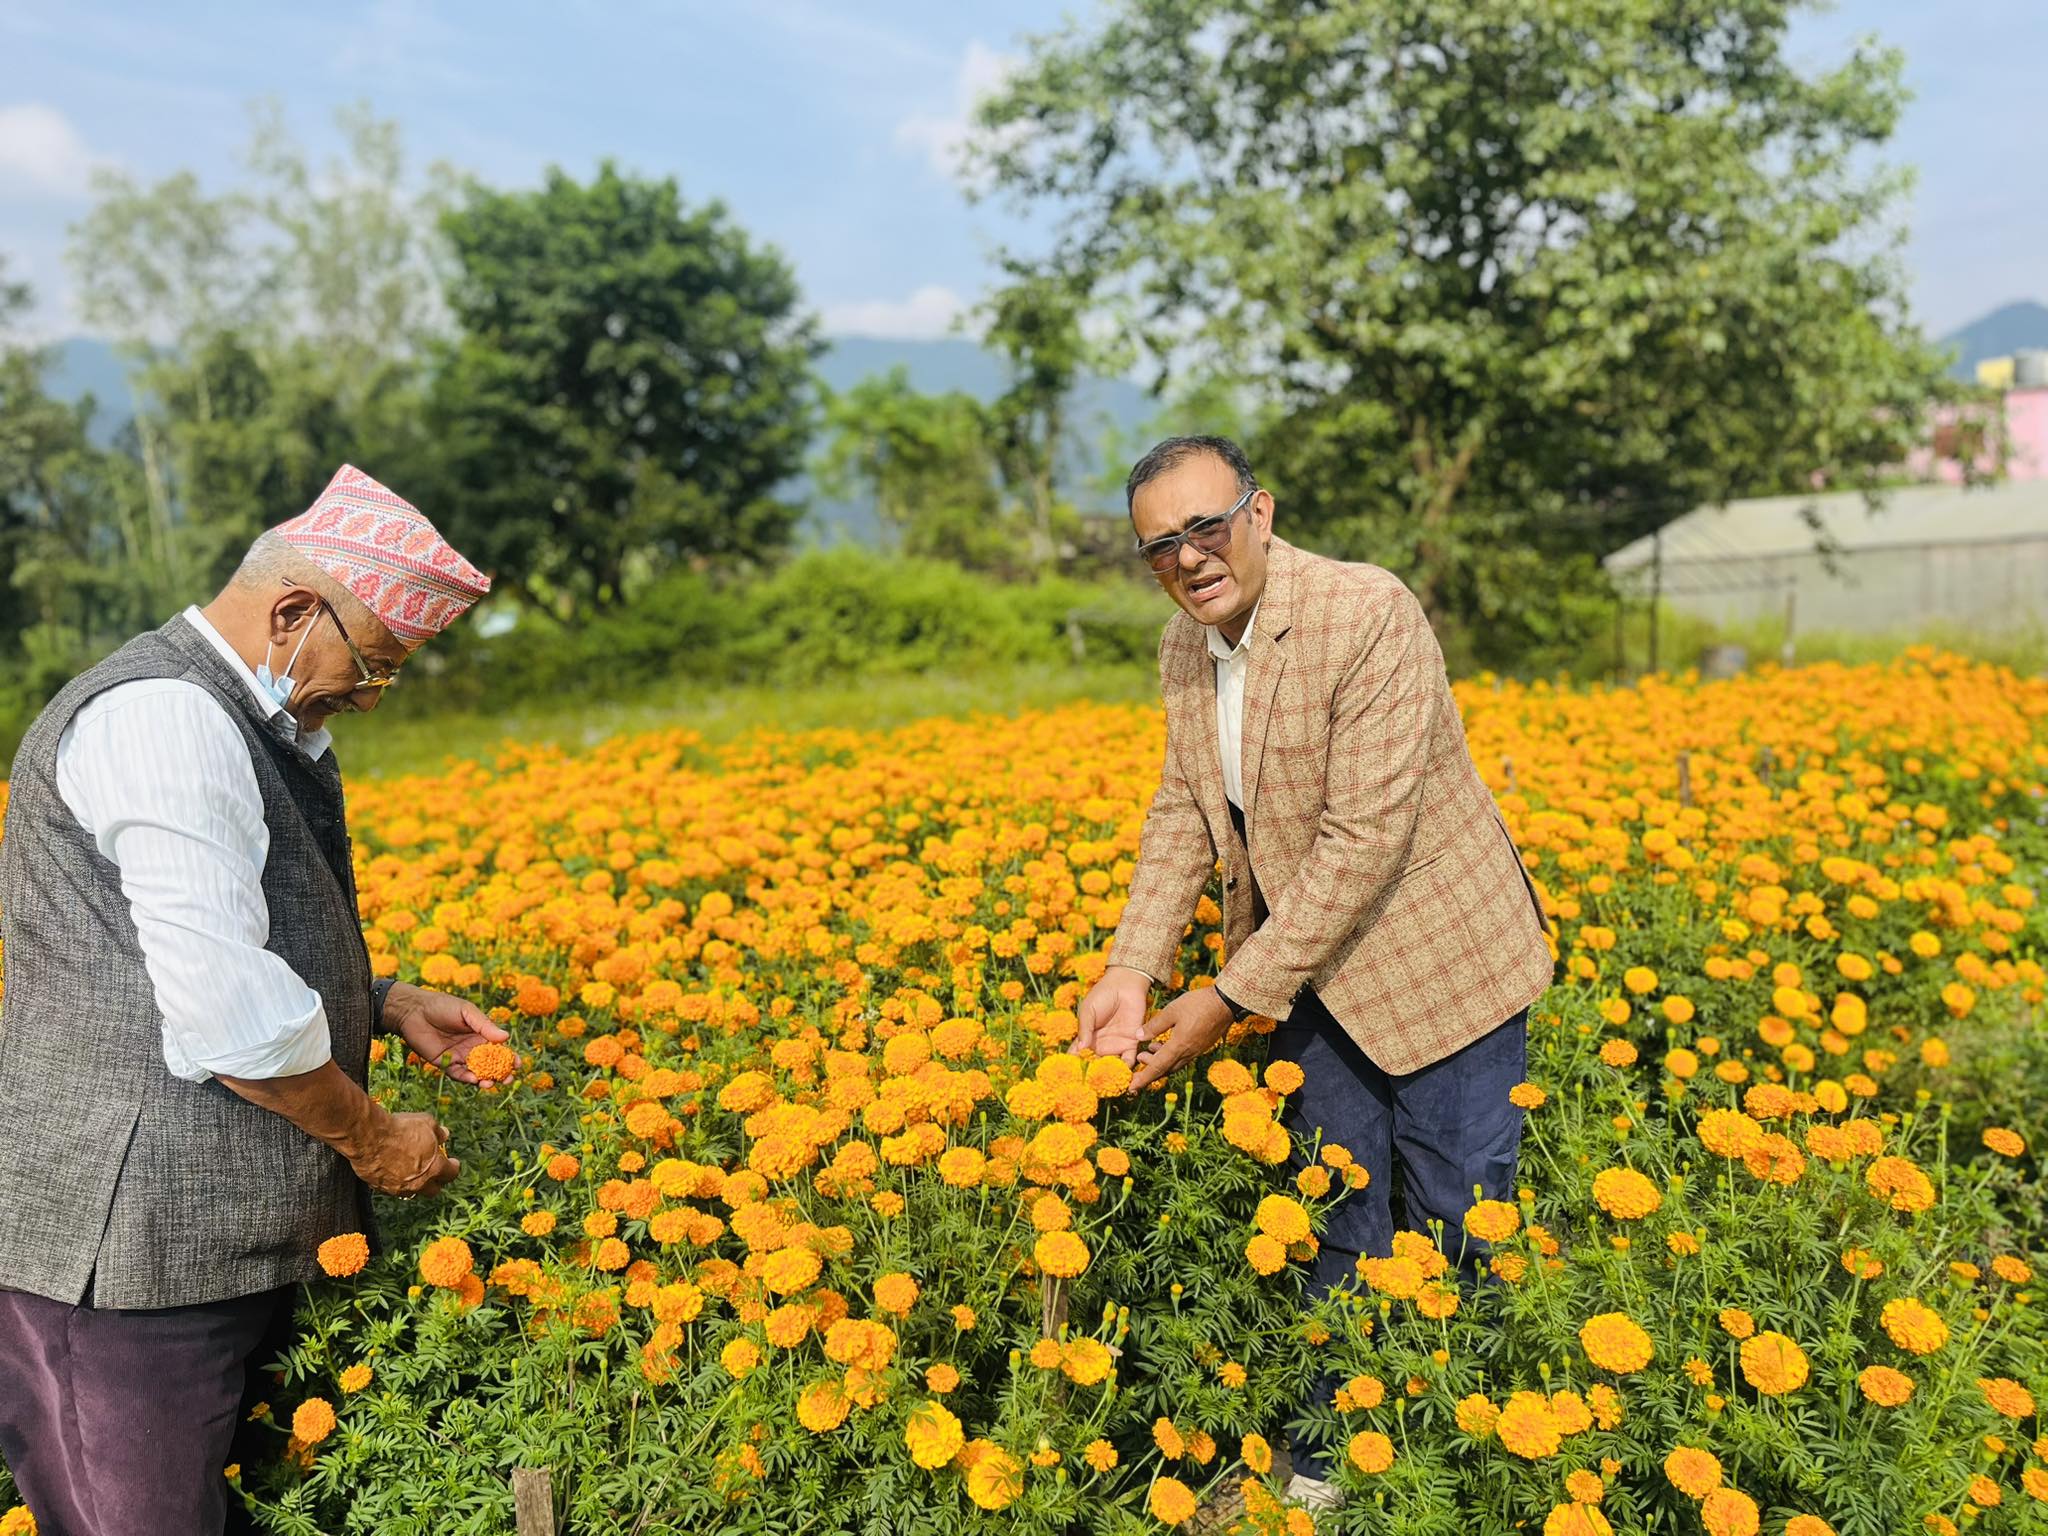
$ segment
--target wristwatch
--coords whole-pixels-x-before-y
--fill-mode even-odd
[[[1238,1003],[1219,988],[1212,988],[1217,998],[1225,1004],[1230,1013],[1233,1023],[1241,1023],[1252,1015],[1252,1011]]]

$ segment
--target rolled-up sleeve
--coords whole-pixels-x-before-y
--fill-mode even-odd
[[[284,959],[266,949],[271,917],[261,883],[269,837],[246,740],[218,703],[200,687],[177,679],[125,683],[85,707],[68,728],[58,748],[58,785],[66,804],[120,873],[162,1019],[163,1057],[173,1075],[195,1082],[217,1074],[262,1080],[315,1070],[332,1056],[328,1024],[321,999]]]

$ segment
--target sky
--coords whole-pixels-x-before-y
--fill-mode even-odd
[[[721,199],[750,232],[782,250],[830,333],[936,337],[986,289],[995,245],[1035,233],[1013,212],[965,198],[950,162],[971,105],[1021,53],[1025,35],[1055,30],[1069,10],[1086,19],[1095,0],[504,0],[456,5],[424,0],[336,0],[313,6],[182,0],[174,7],[134,0],[0,0],[0,254],[38,292],[34,331],[49,339],[77,331],[64,261],[67,228],[86,211],[94,167],[113,166],[148,181],[190,168],[215,189],[237,178],[253,99],[281,100],[294,133],[316,151],[331,146],[334,109],[360,100],[399,123],[415,163],[442,159],[497,186],[533,185],[551,163],[584,177],[607,155],[634,172],[677,176],[687,200]],[[1937,336],[2009,300],[2048,296],[2048,181],[2031,126],[2048,36],[2045,0],[1848,0],[1799,24],[1791,46],[1802,63],[1838,59],[1852,37],[1873,34],[1904,49],[1915,95],[1888,158],[1919,168],[1906,253],[1916,316]]]

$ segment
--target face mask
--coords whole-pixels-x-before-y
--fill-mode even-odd
[[[257,683],[280,708],[288,708],[296,683],[291,673],[297,657],[310,635],[312,625],[310,622],[287,663],[285,674],[281,677],[273,676],[268,659],[272,645],[267,643],[265,660],[256,670]]]

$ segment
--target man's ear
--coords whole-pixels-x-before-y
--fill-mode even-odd
[[[269,638],[272,644],[281,644],[301,631],[318,613],[320,602],[317,594],[306,588],[292,587],[282,592],[271,605],[269,620]]]

